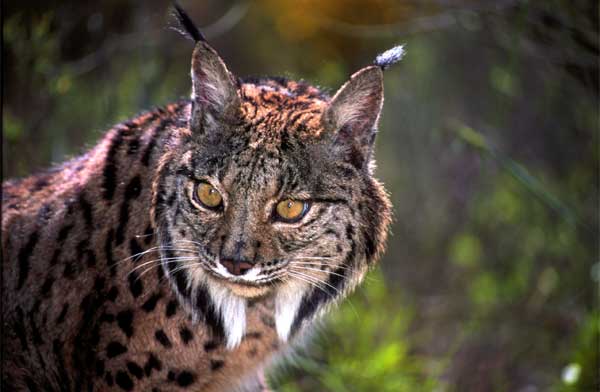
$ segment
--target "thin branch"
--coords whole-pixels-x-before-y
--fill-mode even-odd
[[[456,24],[460,18],[460,14],[465,14],[469,12],[498,12],[516,5],[521,0],[507,0],[488,3],[484,6],[475,6],[453,9],[447,12],[441,12],[435,15],[415,18],[410,21],[405,21],[389,24],[365,25],[358,25],[337,20],[324,16],[316,16],[322,27],[331,31],[344,35],[360,38],[372,38],[395,37],[446,29]]]
[[[97,51],[93,52],[78,60],[66,64],[56,73],[67,71],[73,76],[78,76],[90,72],[109,59],[114,53],[130,51],[146,46],[153,46],[162,43],[166,40],[163,36],[163,29],[144,31],[121,35],[112,38],[102,45]],[[240,22],[247,13],[251,4],[249,1],[245,0],[235,4],[222,16],[218,20],[211,24],[201,28],[205,36],[209,39],[217,37],[224,34]],[[149,37],[156,37],[150,40]]]

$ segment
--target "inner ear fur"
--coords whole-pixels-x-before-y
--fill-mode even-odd
[[[192,57],[191,71],[192,83],[192,111],[191,128],[194,133],[204,134],[215,130],[219,128],[218,124],[235,122],[239,116],[241,105],[241,100],[239,95],[237,79],[230,73],[224,62],[214,49],[205,42],[201,41],[196,44]]]
[[[381,68],[377,66],[368,66],[353,74],[350,78],[334,95],[324,112],[322,120],[330,140],[337,146],[342,148],[348,159],[356,166],[365,167],[369,162],[376,131],[378,121],[383,104],[383,74]]]

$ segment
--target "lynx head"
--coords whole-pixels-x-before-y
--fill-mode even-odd
[[[192,100],[185,119],[186,127],[178,130],[162,160],[154,182],[153,217],[160,241],[163,267],[181,301],[194,318],[203,320],[224,335],[228,348],[234,348],[244,335],[246,302],[251,298],[273,298],[275,305],[276,330],[283,341],[292,336],[330,304],[340,299],[357,285],[382,251],[390,218],[390,202],[382,186],[373,176],[373,145],[383,101],[382,70],[393,61],[380,56],[374,65],[359,70],[331,97],[308,84],[276,78],[241,81],[232,75],[223,61],[193,26],[187,30],[197,41],[192,57]]]

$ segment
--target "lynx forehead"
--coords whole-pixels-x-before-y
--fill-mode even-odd
[[[384,248],[391,207],[382,185],[373,176],[373,144],[383,100],[383,70],[402,56],[401,47],[382,54],[373,64],[358,71],[331,97],[307,83],[275,78],[238,80],[183,12],[177,9],[180,22],[195,44],[192,59],[192,99],[148,112],[111,129],[97,145],[84,155],[38,175],[3,183],[2,229],[3,273],[2,302],[5,322],[3,390],[176,390],[219,391],[240,388],[257,390],[262,369],[310,326],[313,320],[356,287]]]
[[[328,97],[315,88],[305,83],[281,79],[277,80],[257,80],[252,83],[246,79],[240,90],[242,98],[242,110],[245,122],[253,124],[254,130],[253,141],[275,144],[281,144],[281,138],[284,133],[297,135],[297,137],[304,137],[317,136],[321,130],[320,119]]]

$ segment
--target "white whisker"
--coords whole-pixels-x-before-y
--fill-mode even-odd
[[[195,264],[188,260],[186,260],[186,262],[181,264],[183,265],[177,267],[173,272],[169,272],[172,274],[184,269],[186,267],[193,264]],[[138,278],[139,280],[144,275],[150,271],[158,266],[158,267],[162,267],[162,263],[156,263],[158,264],[149,267],[140,274]],[[167,277],[163,277],[159,282],[159,284],[163,282],[166,278]],[[166,264],[175,262],[177,261],[171,261],[166,263]]]
[[[327,274],[328,275],[335,275],[343,278],[345,279],[349,278],[347,276],[334,272],[329,271],[325,271],[317,268],[313,268],[302,266],[296,266],[297,269],[313,271],[315,271]]]
[[[197,257],[185,256],[187,257],[182,257],[162,258],[154,259],[143,263],[134,267],[127,275],[128,275],[139,269],[140,269],[149,264],[156,263],[162,263],[160,262],[170,263],[180,261],[198,260],[198,258]]]
[[[312,279],[320,284],[323,284],[329,287],[334,290],[337,294],[341,294],[340,290],[328,283],[318,278],[311,275],[305,274],[296,270],[289,270],[292,271],[296,274],[301,274],[299,275],[303,276],[308,279]]]
[[[290,276],[291,276],[296,279],[300,280],[307,283],[311,286],[316,288],[322,291],[331,298],[335,298],[331,293],[321,286],[315,282],[308,279],[302,276],[298,275],[294,272],[290,272]]]
[[[342,296],[343,294],[340,290],[336,288],[327,282],[321,281],[321,283],[323,283],[335,290],[338,295]],[[347,301],[356,316],[359,317],[358,313],[356,309],[350,300],[349,298]],[[291,273],[296,274],[300,274],[305,277],[310,277],[314,278],[314,277],[304,274],[294,270],[290,270]],[[332,299],[336,298],[328,291],[321,288],[322,290],[328,294],[329,294]],[[298,276],[295,277],[298,278]]]
[[[336,269],[345,269],[353,271],[357,271],[355,269],[349,266],[339,265],[328,263],[308,262],[303,262],[291,261],[290,264],[299,265],[303,265],[320,266],[324,265],[326,266],[333,267]]]
[[[149,234],[145,234],[135,235],[135,238],[143,238],[151,236],[155,235],[153,234],[155,233],[151,233]]]
[[[182,248],[166,246],[165,247],[159,246],[157,247],[153,247],[146,250],[133,255],[131,255],[123,259],[118,261],[117,264],[119,264],[124,262],[128,260],[135,259],[134,262],[138,260],[143,256],[149,253],[154,252],[158,252],[162,250],[170,250],[184,252],[195,252],[198,250],[196,249]]]

